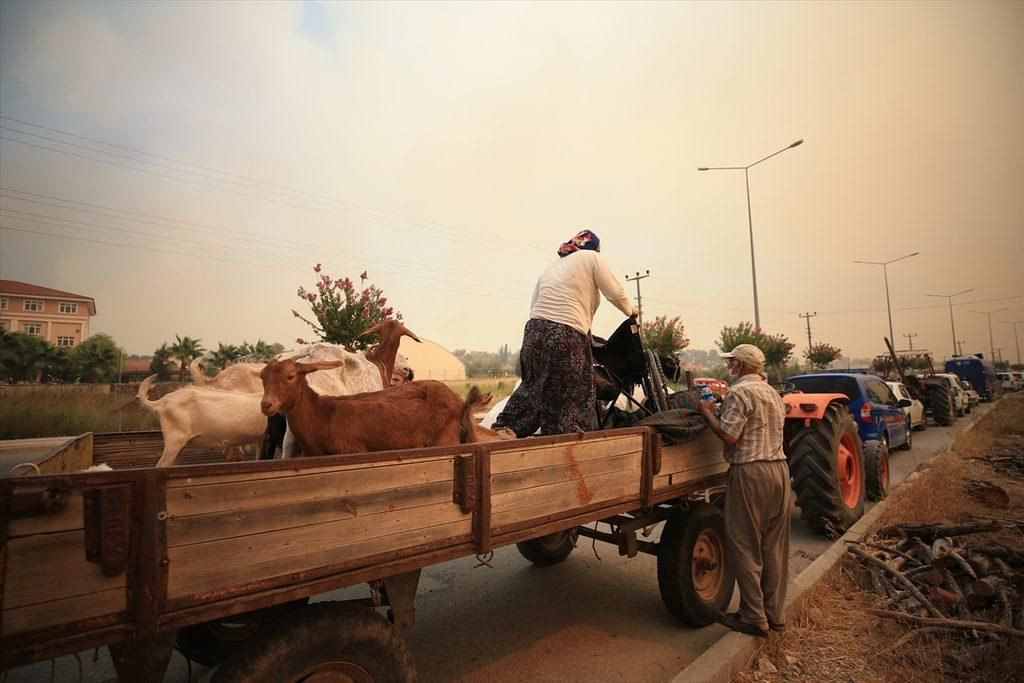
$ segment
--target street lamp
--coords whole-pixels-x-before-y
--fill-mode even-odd
[[[893,344],[893,330],[890,299],[887,272],[887,265],[918,255],[921,252],[914,252],[886,262],[872,262],[855,260],[853,263],[875,265],[882,265],[884,274],[886,293],[889,327],[889,339]]]
[[[730,170],[744,170],[745,176],[748,211],[748,223],[750,243],[755,323],[755,327],[759,332],[760,328],[759,308],[756,277],[756,272],[752,223],[752,218],[749,185],[749,169],[785,151],[797,147],[805,141],[801,139],[757,161],[745,166],[721,167],[698,167],[697,171]]]
[[[1009,324],[1013,326],[1018,365],[1022,364],[1021,357],[1020,345],[1018,336],[1017,331],[1017,324],[1024,324],[1024,320],[1019,320],[1017,321],[997,321],[1005,324]]]
[[[947,298],[949,305],[951,326],[953,343],[953,352],[954,356],[959,355],[957,347],[957,342],[953,315],[952,302],[951,304],[952,298],[975,290],[973,288],[965,290],[952,294],[947,295],[939,294],[928,294],[926,296],[943,298]]]
[[[1004,311],[1009,310],[1009,306],[989,312],[973,311],[972,312],[989,316],[988,317],[988,322],[990,337],[990,351],[993,364],[995,363],[995,350],[992,331],[991,320],[992,314]]]

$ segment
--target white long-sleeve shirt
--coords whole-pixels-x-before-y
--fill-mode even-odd
[[[599,253],[591,250],[580,250],[555,260],[538,279],[532,298],[530,317],[547,320],[567,325],[586,335],[590,332],[593,317],[600,303],[599,294],[603,294],[614,305],[627,316],[631,313],[632,306],[621,285]]]

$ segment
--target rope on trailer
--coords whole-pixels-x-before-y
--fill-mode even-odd
[[[49,683],[54,683],[55,677],[55,657],[50,659],[51,668],[50,672]]]
[[[78,678],[78,683],[83,683],[84,679],[84,671],[82,661],[80,655],[77,653],[72,653],[75,658],[77,666]]]
[[[13,474],[18,468],[26,467],[34,469],[34,473],[37,475],[42,475],[41,470],[37,464],[32,462],[23,462],[11,467],[7,474]]]
[[[493,567],[490,563],[494,556],[493,550],[487,552],[482,555],[477,552],[475,556],[479,563],[473,567],[474,569],[483,566],[493,569]]]
[[[602,561],[596,549],[597,538],[596,537],[592,539],[592,549],[594,554],[598,561]],[[597,531],[598,527],[598,522],[595,521],[594,531]]]
[[[98,662],[99,654],[99,650],[100,648],[101,647],[97,646],[94,651],[92,662],[94,664]]]

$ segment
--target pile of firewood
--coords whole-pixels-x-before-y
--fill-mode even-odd
[[[879,609],[869,610],[873,615],[919,626],[898,640],[890,649],[896,649],[918,634],[961,631],[981,641],[971,656],[988,657],[1010,638],[1024,638],[1024,550],[1007,547],[991,539],[964,541],[964,535],[980,535],[1013,527],[996,520],[980,520],[960,525],[900,525],[881,530],[876,541],[848,545],[848,551],[858,561],[863,587],[870,586],[882,601]]]
[[[989,454],[982,456],[975,456],[970,459],[986,462],[995,473],[1018,479],[1024,479],[1024,437],[1020,436],[998,437]]]

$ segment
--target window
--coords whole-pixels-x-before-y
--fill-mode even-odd
[[[44,311],[44,302],[41,300],[34,300],[26,299],[23,303],[23,311]]]
[[[856,378],[833,375],[815,375],[804,377],[793,378],[789,380],[800,390],[806,393],[841,393],[845,395],[852,401],[858,400],[860,393]]]
[[[876,380],[869,380],[865,382],[865,387],[870,401],[876,403],[887,405],[891,405],[897,403],[895,398],[888,386],[881,382]]]
[[[0,310],[6,310],[8,307],[8,299],[5,297],[0,297]]]
[[[6,331],[6,321],[4,321],[0,320],[0,331]]]
[[[75,341],[74,337],[68,336],[57,336],[56,339],[56,346],[58,347],[69,348],[75,346]]]
[[[41,334],[42,327],[42,323],[37,323],[25,322],[22,329],[23,333],[31,335],[37,335]]]
[[[65,302],[61,301],[63,302],[59,302],[59,313],[71,313],[73,314],[78,312],[78,303],[72,302]]]

